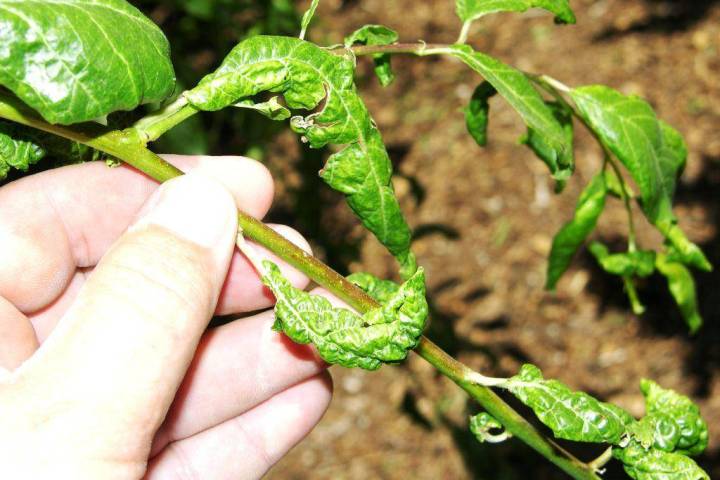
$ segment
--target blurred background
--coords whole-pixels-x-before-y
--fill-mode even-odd
[[[458,62],[440,58],[394,58],[396,81],[385,90],[378,85],[368,59],[358,59],[359,87],[385,139],[396,170],[395,186],[415,235],[414,249],[427,272],[433,322],[428,335],[465,363],[492,376],[512,375],[524,361],[536,363],[550,376],[624,407],[638,417],[644,412],[638,381],[646,376],[697,399],[711,428],[710,450],[700,461],[712,476],[720,479],[720,328],[719,273],[696,275],[705,327],[696,337],[689,337],[662,280],[653,276],[639,287],[649,311],[641,318],[631,314],[619,280],[601,273],[587,253],[580,255],[553,295],[543,291],[545,263],[553,235],[572,214],[578,193],[601,162],[600,151],[583,131],[577,139],[578,170],[564,195],[555,196],[544,166],[517,142],[524,129],[517,115],[496,97],[491,102],[490,145],[481,150],[466,133],[462,112],[479,78]],[[536,12],[490,16],[475,25],[469,43],[523,70],[549,74],[572,86],[600,83],[647,98],[663,118],[683,132],[690,148],[689,162],[678,191],[676,212],[691,239],[701,244],[720,273],[720,134],[720,3],[712,0],[570,0],[579,20],[576,26],[555,27],[550,16]],[[524,445],[514,441],[488,446],[478,444],[467,431],[467,416],[477,411],[463,393],[414,355],[401,367],[385,367],[378,373],[333,368],[336,392],[331,408],[318,428],[268,475],[272,479],[551,479],[562,475]],[[322,186],[316,174],[328,152],[309,150],[282,124],[236,110],[197,116],[171,132],[156,147],[158,151],[178,153],[247,154],[266,163],[276,176],[277,194],[270,220],[291,224],[311,240],[315,253],[343,273],[365,270],[386,278],[394,275],[395,264],[372,237],[364,233],[339,196]],[[240,38],[261,33],[297,35],[300,16],[310,2],[285,0],[143,0],[135,3],[158,23],[170,39],[180,83],[189,87],[218,64]],[[383,23],[399,31],[402,41],[454,42],[460,28],[451,0],[323,0],[308,37],[324,45],[339,44],[344,36],[365,23]],[[601,220],[598,236],[610,245],[625,238],[624,214],[619,202],[612,202]],[[661,241],[649,228],[642,227],[639,238],[648,246]],[[587,460],[601,452],[571,448]],[[611,469],[605,478],[624,478],[622,473]]]

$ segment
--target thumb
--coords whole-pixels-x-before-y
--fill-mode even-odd
[[[74,304],[45,344],[24,366],[19,377],[31,393],[37,408],[71,415],[77,431],[92,435],[91,445],[100,438],[126,438],[129,434],[145,448],[163,419],[196,349],[197,344],[212,314],[229,265],[237,230],[235,205],[232,195],[219,184],[207,178],[192,173],[163,184],[144,207],[139,218],[105,255],[88,279]]]

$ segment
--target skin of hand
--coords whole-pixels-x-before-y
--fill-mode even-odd
[[[234,249],[237,231],[236,206],[260,219],[270,207],[274,187],[269,173],[260,163],[240,157],[165,157],[188,174],[160,185],[127,166],[110,169],[102,163],[69,166],[26,177],[0,188],[0,342],[0,479],[148,479],[258,479],[313,428],[329,405],[332,387],[325,365],[310,347],[297,345],[272,330],[272,311],[245,317],[208,330],[212,314],[245,313],[272,306],[273,300],[248,261]],[[256,245],[259,254],[278,263],[286,276],[298,287],[307,286],[308,279]],[[273,226],[287,238],[308,251],[307,241],[289,227]]]

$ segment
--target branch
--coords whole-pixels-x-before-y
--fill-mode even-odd
[[[111,131],[94,125],[84,124],[72,128],[48,124],[22,103],[6,93],[0,92],[0,117],[88,145],[125,162],[162,183],[184,173],[146,148],[148,138],[157,137],[179,123],[181,117],[187,118],[196,112],[181,102],[174,103],[164,111],[138,123],[135,127],[120,131]],[[471,379],[478,374],[449,355],[426,337],[422,338],[415,352],[463,389],[510,432],[575,479],[586,480],[599,480],[592,467],[577,459],[554,442],[544,436],[524,418],[487,387],[474,383]],[[258,220],[243,212],[238,210],[238,223],[244,235],[263,246],[325,288],[352,307],[362,313],[380,306],[376,301],[331,268],[293,244]],[[432,51],[434,47],[419,43],[412,48]]]

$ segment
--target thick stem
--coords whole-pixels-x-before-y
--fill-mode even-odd
[[[591,467],[577,459],[542,434],[487,387],[472,382],[474,371],[450,356],[427,338],[423,337],[414,351],[463,389],[510,432],[575,479],[586,480],[600,480]],[[91,146],[127,163],[160,182],[182,175],[182,171],[165,161],[145,147],[146,137],[133,128],[122,131],[109,131],[90,125],[67,127],[47,124],[13,97],[0,93],[0,117]],[[329,267],[293,244],[258,220],[239,210],[238,223],[244,235],[273,252],[279,257],[305,274],[314,281],[360,312],[365,312],[380,305],[360,289]],[[172,120],[148,123],[154,135],[160,135],[164,127],[171,128],[175,125],[176,112],[164,117]],[[177,111],[185,109],[183,104]]]

